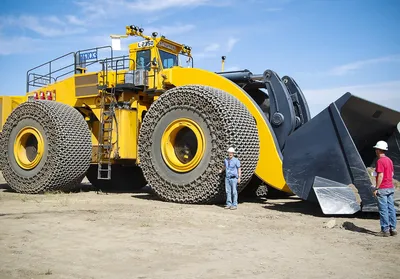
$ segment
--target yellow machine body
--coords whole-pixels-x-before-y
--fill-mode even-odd
[[[318,202],[324,214],[352,214],[358,211],[377,211],[376,200],[372,194],[367,169],[374,165],[373,145],[379,140],[387,140],[389,147],[388,156],[394,159],[395,176],[397,180],[400,152],[397,144],[400,140],[400,113],[346,93],[315,117],[311,117],[305,96],[293,78],[286,76],[281,77],[272,70],[265,70],[263,74],[253,74],[248,70],[224,72],[225,56],[222,57],[222,72],[216,73],[193,67],[193,60],[190,47],[177,43],[155,33],[150,36],[143,35],[143,29],[132,25],[126,27],[126,35],[112,35],[113,47],[108,46],[71,52],[27,71],[27,92],[25,96],[0,96],[0,154],[0,166],[7,183],[17,192],[30,193],[77,188],[85,175],[95,188],[113,190],[117,187],[133,190],[149,185],[157,196],[166,201],[189,203],[223,202],[225,195],[225,179],[240,178],[223,168],[225,148],[235,147],[242,166],[241,181],[237,183],[238,192],[249,192],[258,196],[265,196],[269,186],[312,202]],[[127,55],[115,57],[114,52],[119,46],[118,39],[131,36],[141,37],[140,41],[130,44]],[[72,63],[58,69],[62,59],[72,59]],[[103,56],[103,51],[109,51],[108,56]]]
[[[129,45],[129,56],[123,59],[129,60],[129,67],[118,71],[112,70],[88,71],[89,68],[82,67],[66,78],[52,82],[42,87],[31,90],[23,97],[0,97],[1,127],[3,126],[8,116],[15,107],[31,98],[44,95],[48,92],[53,95],[53,100],[72,106],[79,110],[85,117],[92,133],[92,164],[98,161],[97,147],[99,143],[99,120],[101,116],[101,86],[114,87],[123,82],[126,72],[137,70],[139,62],[145,57],[144,62],[151,65],[141,65],[147,68],[146,82],[148,86],[146,90],[139,92],[133,92],[125,91],[118,96],[118,102],[125,102],[130,109],[116,108],[113,134],[112,161],[124,160],[138,163],[138,139],[140,126],[145,112],[149,109],[152,103],[164,92],[169,89],[185,85],[201,85],[213,87],[224,91],[234,96],[243,103],[254,118],[257,126],[260,146],[258,162],[255,173],[264,182],[277,189],[290,193],[290,189],[286,186],[282,168],[282,159],[264,115],[258,106],[245,91],[233,82],[215,73],[201,69],[176,65],[177,58],[183,54],[185,59],[192,60],[190,48],[162,37],[149,37],[127,27],[127,36],[134,35],[142,37],[144,40]]]

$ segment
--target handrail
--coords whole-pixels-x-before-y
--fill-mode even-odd
[[[113,50],[111,46],[100,46],[102,47],[88,48],[90,49],[79,50],[76,52],[71,52],[58,57],[33,68],[27,71],[26,78],[27,76],[26,92],[30,92],[30,86],[34,87],[38,87],[46,85],[37,81],[39,80],[47,79],[51,84],[52,81],[57,82],[59,78],[60,78],[72,73],[76,73],[78,66],[85,64],[85,68],[99,62],[102,59],[99,59],[98,54],[99,50],[106,49],[110,49],[111,61],[113,58]],[[67,65],[62,67],[55,70],[52,69],[54,62],[69,56],[73,55],[73,63]],[[80,61],[80,54],[90,51],[91,50],[96,51],[96,56],[95,60],[87,61]],[[41,74],[33,73],[33,71],[43,67],[48,67],[48,72],[45,74]],[[73,67],[73,69],[57,76],[54,74],[59,72]]]
[[[68,53],[64,55],[61,56],[49,61],[42,64],[31,69],[27,71],[29,73],[31,71],[41,67],[45,65],[60,59],[72,54],[76,55],[75,54],[75,52],[71,52],[69,53]]]
[[[41,75],[33,73],[29,73],[28,75],[28,79],[31,76],[35,77],[33,78],[35,79],[31,80],[32,85],[37,84],[42,85],[44,86],[48,84],[37,82],[37,80],[40,80],[44,78],[49,78],[49,83],[51,83],[51,79],[53,79],[55,83],[56,81],[57,80],[53,77],[47,77],[47,75]]]
[[[117,85],[118,81],[118,76],[122,74],[117,72],[119,71],[117,70],[124,70],[129,69],[130,62],[132,61],[132,65],[135,65],[135,63],[134,59],[129,58],[129,56],[127,55],[119,57],[115,57],[120,59],[115,60],[115,68],[111,68],[115,70],[115,85]],[[118,63],[122,61],[123,63],[121,68],[118,67]],[[128,61],[128,65],[126,68],[125,65],[125,61]]]
[[[26,92],[29,92],[30,87],[28,86],[31,85],[29,79],[31,72],[36,69],[40,68],[46,65],[49,65],[49,73],[45,75],[41,75],[44,77],[49,75],[50,81],[52,77],[51,76],[52,73],[51,68],[51,63],[66,57],[71,55],[72,54],[75,60],[75,52],[70,52],[54,59],[44,63],[40,65],[28,70],[27,73],[27,81]],[[32,86],[34,86],[33,84]]]

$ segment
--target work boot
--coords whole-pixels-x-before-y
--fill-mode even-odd
[[[391,236],[396,236],[397,234],[397,230],[396,229],[392,230],[391,228],[390,233]]]
[[[379,231],[381,232],[377,233],[377,236],[385,237],[389,237],[390,236],[390,232],[388,231]]]

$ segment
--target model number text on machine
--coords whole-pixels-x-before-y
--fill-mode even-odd
[[[154,41],[150,40],[144,40],[146,41],[142,41],[138,42],[138,48],[150,47],[154,46]]]

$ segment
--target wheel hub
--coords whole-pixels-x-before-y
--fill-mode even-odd
[[[185,118],[179,118],[170,123],[163,133],[161,145],[162,156],[168,167],[177,172],[187,172],[193,170],[199,163],[204,156],[205,148],[206,147],[204,134],[199,125],[191,119]]]
[[[40,132],[36,128],[32,127],[25,127],[20,130],[16,137],[14,144],[14,156],[17,163],[21,168],[29,170],[35,168],[39,163],[43,155],[44,151],[44,141],[42,136]]]

